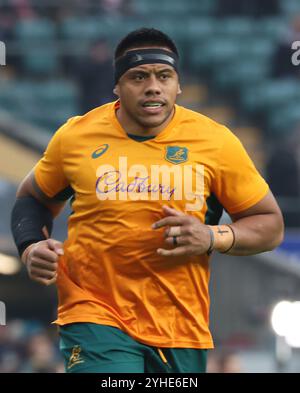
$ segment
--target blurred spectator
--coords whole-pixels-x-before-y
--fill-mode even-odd
[[[63,362],[58,349],[58,336],[56,333],[51,336],[49,328],[47,329],[38,322],[19,320],[14,320],[9,322],[7,326],[0,326],[0,373],[60,373],[64,372]]]
[[[123,15],[130,14],[132,10],[131,8],[132,6],[131,1],[127,0],[101,0],[100,2],[100,6],[103,12],[109,14],[111,15],[109,16],[116,15]]]
[[[22,359],[23,345],[20,339],[20,328],[22,331],[22,327],[18,320],[17,325],[19,325],[19,334],[16,334],[16,325],[12,324],[7,326],[0,326],[0,373],[16,373],[21,369],[22,365]]]
[[[266,178],[275,197],[279,198],[279,203],[283,210],[286,227],[300,227],[300,212],[299,208],[300,194],[300,165],[299,161],[300,145],[300,128],[294,132],[293,135],[282,141],[276,144],[274,149],[270,155],[266,167]],[[298,210],[291,210],[293,207]]]
[[[96,14],[101,15],[105,14],[110,17],[115,17],[124,16],[132,13],[133,9],[131,0],[76,0],[75,2],[77,10],[80,10],[80,15],[84,14],[87,15],[94,15]]]
[[[293,52],[291,46],[294,41],[300,41],[300,15],[297,15],[292,21],[286,34],[283,40],[279,43],[277,48],[274,53],[272,64],[273,64],[273,76],[278,78],[289,77],[300,77],[300,68],[292,64],[291,59]]]
[[[262,17],[270,15],[275,15],[279,13],[279,7],[278,0],[267,0],[269,1],[254,0],[248,1],[250,0],[219,0],[219,12],[220,16],[241,15],[257,17]]]
[[[16,21],[16,16],[13,9],[10,7],[1,6],[0,19],[0,40],[6,43],[11,40],[13,39],[13,35],[14,28]]]
[[[75,74],[76,81],[79,83],[80,95],[80,109],[82,114],[96,107],[111,101],[114,99],[113,92],[113,75],[112,58],[107,44],[104,40],[99,40],[92,45],[89,52],[89,56],[80,63],[76,69]]]
[[[223,350],[220,352],[209,352],[208,358],[207,369],[207,373],[238,373],[242,372],[241,362],[239,357],[237,353],[233,351],[227,350]]]
[[[25,363],[24,370],[31,373],[52,373],[56,372],[58,368],[57,365],[57,355],[55,347],[46,333],[47,332],[41,332],[31,337],[27,344],[27,362]]]
[[[21,19],[31,18],[37,16],[33,6],[31,4],[29,0],[11,0],[12,6],[13,6],[18,17]]]

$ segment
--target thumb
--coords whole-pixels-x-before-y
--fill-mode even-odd
[[[47,239],[47,241],[48,247],[59,255],[64,255],[63,247],[63,243],[58,241],[54,239]]]
[[[166,205],[163,205],[162,207],[165,214],[169,216],[183,216],[186,215],[182,212],[170,207]]]

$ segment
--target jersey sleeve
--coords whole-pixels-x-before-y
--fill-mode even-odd
[[[269,192],[269,186],[257,170],[242,144],[236,136],[230,131],[227,128],[224,137],[224,142],[219,152],[217,171],[213,186],[216,196],[227,212],[233,214],[248,209],[260,201]]]
[[[69,186],[69,182],[65,175],[64,171],[64,167],[62,157],[61,148],[62,140],[61,142],[63,131],[65,124],[53,135],[42,157],[39,161],[34,168],[34,173],[35,181],[40,189],[50,198],[54,197]]]

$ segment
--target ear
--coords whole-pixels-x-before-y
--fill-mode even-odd
[[[119,97],[119,88],[118,84],[114,87],[113,92],[114,94]]]
[[[179,83],[178,86],[177,95],[181,94],[182,92],[182,91]]]

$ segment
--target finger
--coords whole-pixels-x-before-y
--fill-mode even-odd
[[[35,268],[33,268],[30,269],[30,276],[33,277],[43,278],[48,279],[52,279],[56,274],[56,272],[55,272],[33,267]]]
[[[63,243],[60,242],[56,240],[52,239],[47,239],[47,243],[50,249],[54,251],[59,255],[63,255],[64,254],[63,247]]]
[[[54,275],[56,276],[52,278],[54,279],[47,280],[45,283],[46,286],[47,284],[47,286],[51,285],[55,283],[57,279],[57,275]]]
[[[186,245],[190,244],[190,243],[187,237],[183,236],[177,236],[176,239],[176,245],[174,245],[174,240],[173,235],[172,237],[168,237],[165,239],[166,243],[171,245],[173,246],[182,245]]]
[[[49,234],[48,230],[46,226],[45,225],[42,229],[42,231],[44,235],[46,238],[47,240],[49,238]]]
[[[164,212],[168,215],[173,216],[184,216],[186,215],[182,212],[170,207],[166,205],[163,205],[162,207]]]
[[[169,227],[165,229],[164,233],[164,237],[166,238],[172,236],[176,236],[190,235],[190,230],[188,226],[184,225],[176,227]],[[174,231],[172,228],[180,228],[178,229],[179,230],[175,229],[175,232]]]
[[[175,237],[181,236],[182,233],[181,230],[182,227],[178,226],[173,226],[168,229],[167,236],[170,237],[177,236]]]
[[[56,279],[56,275],[54,278],[49,280],[50,279],[45,279],[37,277],[32,277],[32,280],[44,285],[48,286],[55,283],[57,278]]]
[[[37,257],[47,261],[51,263],[51,262],[53,263],[57,261],[58,259],[58,254],[53,251],[45,247],[48,247],[46,246],[37,246],[36,249],[35,247],[29,257]]]
[[[153,229],[157,229],[167,225],[172,226],[178,226],[183,225],[185,224],[187,220],[187,216],[168,216],[170,217],[166,217],[154,223],[152,226]]]
[[[58,266],[56,262],[49,262],[41,258],[33,256],[32,258],[31,256],[31,266],[39,268],[43,268],[52,271],[56,271]]]
[[[180,246],[182,247],[177,247],[171,250],[161,249],[162,248],[157,249],[157,253],[162,256],[180,256],[187,255],[188,251],[188,250],[187,246]]]

